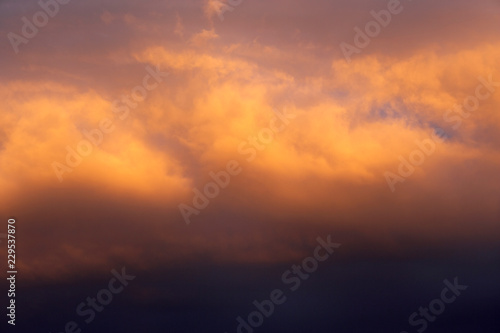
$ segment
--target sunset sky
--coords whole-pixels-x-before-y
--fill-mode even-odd
[[[282,273],[312,255],[320,237],[342,245],[296,291],[286,293],[287,299],[255,332],[417,332],[407,317],[439,296],[446,278],[469,286],[426,331],[492,333],[499,331],[500,286],[500,1],[362,0],[240,0],[50,1],[0,0],[0,216],[17,220],[18,332],[63,332],[65,323],[75,320],[83,332],[237,332],[237,319],[255,310],[252,301],[267,298],[273,289],[284,288]],[[89,325],[74,310],[88,296],[95,296],[122,267],[136,277]]]

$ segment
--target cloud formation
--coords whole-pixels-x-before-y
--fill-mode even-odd
[[[117,8],[111,1],[67,5],[37,37],[15,54],[6,38],[1,53],[6,68],[0,82],[0,96],[3,104],[0,116],[0,211],[25,221],[26,246],[22,268],[30,277],[70,275],[126,260],[146,268],[210,258],[214,262],[278,263],[302,257],[320,232],[336,233],[360,253],[375,247],[382,253],[411,252],[415,243],[428,243],[435,247],[498,241],[499,196],[498,163],[500,87],[498,65],[500,42],[493,28],[499,14],[498,4],[493,1],[411,4],[364,51],[347,64],[339,48],[340,41],[353,39],[353,26],[364,24],[371,10],[385,7],[385,1],[352,3],[333,1],[320,5],[301,1],[248,2],[229,13],[223,22],[216,18],[221,9],[218,1],[125,2]],[[177,205],[192,200],[193,190],[210,181],[209,172],[221,170],[231,160],[238,160],[244,171],[186,228]],[[429,137],[438,128],[442,128],[448,139],[392,194],[383,175],[385,171],[397,172],[399,155],[408,156],[416,147],[415,142]],[[78,143],[106,117],[117,127],[59,184],[51,163],[66,163],[67,147],[77,150]],[[297,118],[249,163],[237,147],[267,127],[276,110],[294,113]],[[492,81],[490,96],[456,128],[449,117],[461,114],[448,112],[474,92],[481,79]],[[170,74],[139,103],[132,98],[132,89],[143,82],[146,66],[161,68]],[[20,30],[21,17],[35,8],[7,0],[0,29],[2,33]],[[120,119],[113,102],[128,100],[135,105],[125,120]],[[40,268],[49,262],[55,268],[51,272]],[[90,258],[86,253],[102,253]]]

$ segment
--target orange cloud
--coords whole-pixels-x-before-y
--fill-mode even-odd
[[[476,91],[478,77],[500,79],[497,69],[500,45],[496,39],[481,43],[467,41],[449,48],[429,44],[411,44],[413,54],[406,55],[400,44],[412,38],[387,31],[398,43],[388,51],[375,44],[347,64],[343,58],[334,58],[336,46],[325,31],[313,35],[320,24],[305,14],[310,26],[288,29],[288,22],[258,16],[257,6],[248,8],[259,29],[245,27],[248,21],[199,23],[193,9],[211,19],[221,12],[221,2],[206,1],[203,8],[177,8],[169,14],[173,21],[149,21],[147,14],[101,12],[99,23],[88,23],[88,29],[105,26],[128,43],[113,45],[111,41],[96,39],[86,54],[79,46],[69,47],[75,56],[54,59],[38,44],[40,54],[23,53],[23,59],[41,59],[19,67],[19,79],[2,79],[0,89],[5,111],[0,114],[0,180],[1,210],[7,214],[15,210],[31,231],[26,231],[27,246],[22,269],[33,278],[50,272],[41,268],[49,262],[57,273],[71,274],[85,268],[96,269],[125,258],[138,262],[144,268],[207,257],[216,262],[278,262],[301,257],[320,232],[336,231],[347,241],[361,239],[381,245],[381,251],[404,251],[403,235],[441,246],[466,239],[479,241],[495,239],[498,217],[499,112],[500,92],[495,92],[455,129],[443,115]],[[238,160],[243,170],[187,229],[177,206],[192,199],[192,188],[201,188],[209,179],[209,172],[221,170],[231,160]],[[400,156],[406,156],[416,149],[415,141],[427,138],[440,126],[449,136],[394,194],[388,188],[383,172],[397,170]],[[53,161],[65,161],[67,145],[74,148],[84,137],[82,132],[97,128],[103,118],[113,119],[115,128],[90,155],[59,184],[51,165]],[[121,121],[113,111],[113,101],[131,93],[131,88],[142,82],[146,64],[168,70],[171,75],[132,110],[128,118]],[[286,110],[297,117],[250,161],[237,148],[267,128],[275,110]],[[301,6],[280,4],[283,13],[291,13]],[[356,20],[358,11],[346,12],[344,20]],[[123,22],[131,30],[114,31]],[[99,258],[89,258],[87,253],[103,253]],[[318,8],[304,8],[319,15]],[[238,31],[236,39],[228,31]]]

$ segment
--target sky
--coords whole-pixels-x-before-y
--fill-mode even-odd
[[[73,320],[83,332],[237,332],[239,315],[247,321],[255,300],[265,300],[275,288],[285,291],[286,298],[253,332],[419,332],[498,332],[500,249],[500,112],[500,1],[350,0],[264,0],[27,1],[1,0],[0,13],[0,217],[17,219],[18,315],[15,331],[60,332]],[[89,323],[76,310],[81,302],[97,294],[123,268],[135,278]],[[440,296],[446,282],[456,279],[468,288],[425,328],[408,322],[413,312]],[[283,273],[315,254],[319,240],[340,244],[293,292],[283,280]]]

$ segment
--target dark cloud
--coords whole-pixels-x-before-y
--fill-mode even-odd
[[[36,1],[0,1],[0,21],[2,72],[0,79],[0,188],[2,217],[15,215],[19,224],[20,314],[23,330],[60,331],[75,315],[75,307],[88,296],[96,294],[109,280],[111,270],[125,266],[138,277],[86,330],[133,332],[235,332],[236,317],[252,311],[252,300],[268,297],[271,290],[282,287],[281,273],[311,254],[318,236],[330,235],[343,247],[272,315],[258,331],[319,332],[411,331],[407,316],[439,295],[443,280],[457,276],[471,287],[428,329],[437,332],[470,330],[492,332],[498,324],[492,311],[498,304],[498,238],[500,210],[497,145],[500,96],[496,85],[473,113],[450,122],[444,117],[449,110],[475,94],[482,78],[500,81],[497,65],[500,47],[497,35],[498,1],[403,2],[404,10],[348,64],[341,53],[340,42],[353,43],[354,29],[372,19],[369,11],[384,9],[388,1],[244,1],[219,19],[212,1],[150,1],[139,3],[132,1],[70,2],[16,54],[6,36],[21,29],[21,17],[33,15],[39,9]],[[194,192],[213,180],[209,173],[224,170],[230,160],[237,160],[243,171],[186,225],[178,204],[193,205]],[[66,163],[67,146],[77,150],[85,131],[94,130],[104,118],[112,119],[115,129],[59,183],[51,163]],[[404,182],[398,183],[393,194],[383,173],[398,173],[400,155],[407,160],[437,128],[443,128],[447,137]],[[126,119],[120,119],[115,104],[143,84],[149,67],[169,73],[134,106]],[[251,160],[239,147],[251,148],[251,139],[269,129],[277,112],[295,115]]]

